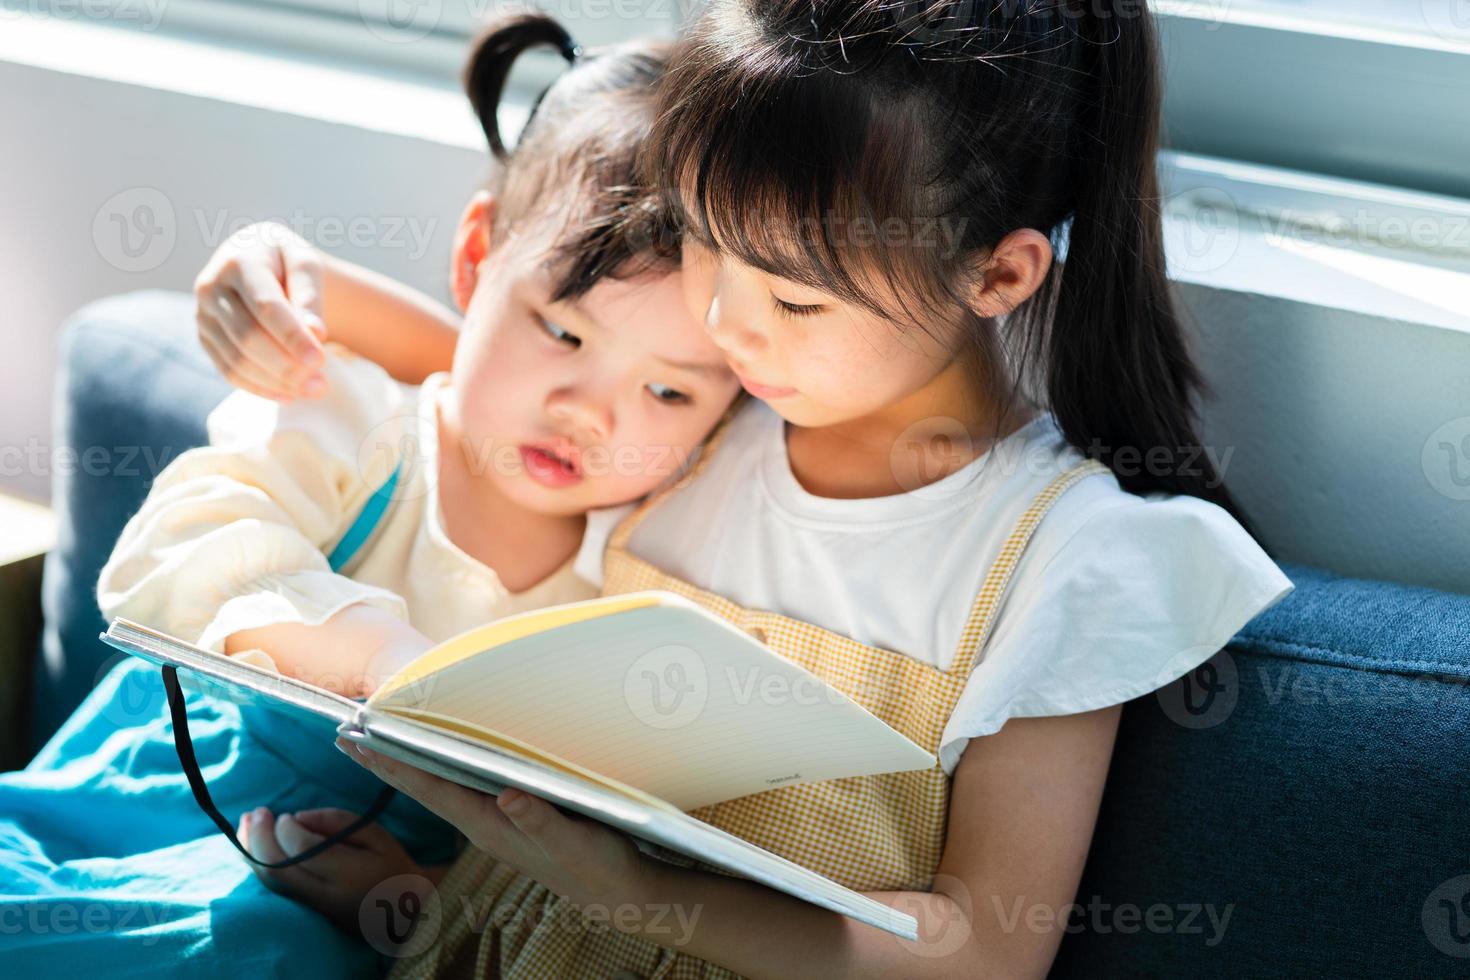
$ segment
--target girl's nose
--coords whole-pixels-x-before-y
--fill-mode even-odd
[[[737,360],[748,360],[763,352],[767,346],[765,337],[748,326],[748,319],[739,315],[736,304],[730,302],[717,288],[712,295],[704,320],[707,333],[722,352]]]

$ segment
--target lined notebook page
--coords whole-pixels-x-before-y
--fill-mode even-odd
[[[709,612],[680,600],[667,605],[644,606],[518,638],[473,657],[461,659],[375,702],[386,711],[399,707],[460,718],[654,795],[686,810],[776,787],[832,778],[930,767],[935,757],[823,682]]]

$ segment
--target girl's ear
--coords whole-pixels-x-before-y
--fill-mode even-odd
[[[467,310],[478,282],[480,267],[490,253],[491,233],[496,204],[495,198],[489,191],[481,190],[474,194],[461,216],[455,236],[452,256],[451,283],[454,299],[461,313]]]
[[[1049,239],[1038,231],[1027,228],[1014,231],[1006,235],[980,264],[972,305],[978,315],[989,318],[1006,314],[1031,297],[1043,283],[1053,261],[1053,251]]]

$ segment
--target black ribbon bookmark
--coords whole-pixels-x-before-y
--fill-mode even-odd
[[[385,785],[368,809],[357,820],[297,855],[278,862],[268,862],[257,859],[237,839],[235,830],[214,804],[197,763],[188,726],[187,713],[175,666],[164,665],[162,671],[173,727],[176,751],[197,804],[246,859],[258,866],[272,869],[288,867],[312,858],[352,835],[375,820],[390,803],[396,792],[394,787]]]

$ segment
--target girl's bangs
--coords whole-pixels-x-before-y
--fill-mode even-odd
[[[932,286],[946,278],[935,265],[938,250],[919,247],[938,236],[935,224],[916,217],[922,195],[922,147],[914,107],[856,96],[852,77],[830,84],[820,77],[796,73],[773,61],[763,70],[758,53],[748,52],[715,62],[713,51],[697,51],[667,78],[671,91],[699,91],[697,100],[670,95],[651,135],[652,180],[682,220],[682,233],[701,244],[769,274],[842,298],[889,318],[914,318],[914,303],[949,303]]]

